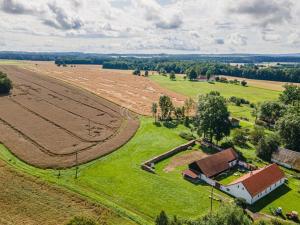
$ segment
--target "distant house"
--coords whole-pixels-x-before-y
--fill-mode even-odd
[[[299,171],[300,171],[300,152],[297,152],[290,150],[282,148],[280,148],[275,152],[273,153],[271,161],[287,168],[293,169]]]
[[[270,193],[277,188],[284,184],[286,178],[285,177],[284,173],[276,164],[272,164],[263,168],[250,172],[236,180],[230,184],[225,186],[221,186],[220,190],[221,190],[235,197],[245,199],[248,204],[252,204]]]
[[[237,165],[250,169],[245,162],[239,161],[237,153],[231,148],[218,153],[194,162],[189,165],[189,169],[186,170],[182,173],[185,178],[193,182],[196,182],[201,180],[211,185],[220,190],[233,196],[237,198],[243,198],[248,204],[252,204],[268,194],[280,186],[284,184],[285,176],[282,170],[275,164],[270,165],[263,168],[252,171],[239,178],[233,182],[228,185],[223,185],[214,180],[214,177],[224,172]]]
[[[230,120],[232,127],[239,127],[240,125],[240,120],[239,120],[235,118],[230,117]]]
[[[208,81],[215,81],[216,79],[216,77],[214,75],[209,78],[211,79],[207,80],[207,76],[203,75],[199,75],[197,78],[197,81],[207,82]]]

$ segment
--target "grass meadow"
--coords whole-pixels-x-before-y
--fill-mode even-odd
[[[208,93],[211,91],[216,91],[220,92],[223,97],[228,98],[232,96],[243,98],[253,103],[257,103],[270,100],[275,100],[279,98],[280,91],[278,91],[267,89],[251,86],[244,87],[240,85],[231,84],[227,84],[218,82],[211,83],[205,82],[196,82],[185,80],[184,81],[183,76],[177,76],[176,81],[172,81],[167,77],[158,75],[150,76],[150,79],[158,83],[162,86],[173,91],[195,99],[196,100],[199,95]],[[239,118],[242,117],[246,118],[253,122],[253,118],[251,115],[252,109],[247,105],[237,106],[230,104],[229,109],[232,115]]]

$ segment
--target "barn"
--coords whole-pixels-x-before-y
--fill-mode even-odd
[[[186,178],[192,179],[196,179],[195,175],[199,175],[197,176],[202,180],[203,180],[212,185],[211,180],[210,178],[214,177],[220,174],[237,165],[238,161],[238,156],[236,152],[231,148],[229,148],[218,153],[211,155],[199,160],[189,164],[189,169],[183,172],[183,176]]]
[[[286,178],[283,171],[275,164],[272,164],[265,167],[248,173],[236,180],[230,184],[225,186],[221,186],[221,190],[235,197],[245,199],[248,204],[252,204],[270,193],[279,187],[284,184]]]

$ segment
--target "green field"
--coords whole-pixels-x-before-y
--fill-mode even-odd
[[[182,76],[177,76],[176,81],[171,81],[168,77],[156,75],[152,75],[154,76],[150,76],[150,79],[160,84],[160,85],[173,91],[195,99],[196,100],[198,95],[208,93],[211,91],[220,91],[221,95],[227,98],[234,96],[246,99],[252,103],[256,103],[265,101],[270,100],[277,100],[280,93],[281,92],[272,90],[255,87],[248,86],[244,87],[240,85],[231,84],[227,84],[218,82],[211,83],[205,82],[195,82],[184,80]],[[245,117],[252,121],[253,121],[251,114],[252,109],[246,105],[241,106],[229,105],[229,109],[234,117]]]

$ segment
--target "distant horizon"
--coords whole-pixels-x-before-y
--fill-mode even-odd
[[[300,57],[300,52],[290,53],[195,53],[191,52],[179,53],[168,53],[164,52],[160,53],[144,53],[134,52],[130,53],[126,52],[112,52],[108,53],[94,52],[73,51],[54,51],[56,50],[50,51],[32,51],[6,50],[1,50],[0,53],[15,53],[36,54],[75,54],[77,53],[90,55],[88,54],[105,55],[182,55],[209,56],[215,56],[230,55],[241,56],[245,55],[252,56],[291,56],[296,55]]]

